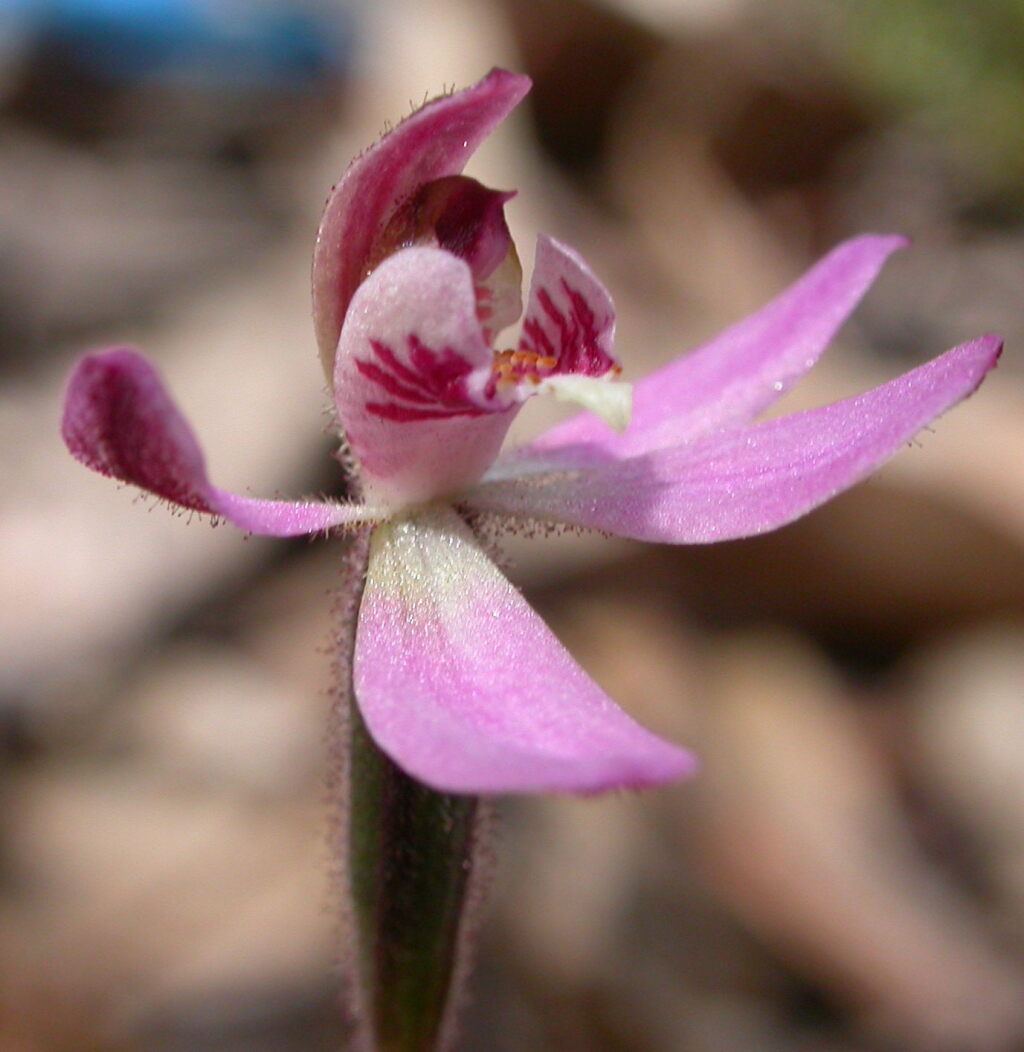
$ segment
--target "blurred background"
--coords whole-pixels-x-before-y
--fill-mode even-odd
[[[333,915],[325,785],[332,590],[341,575],[342,543],[267,542],[171,516],[74,464],[58,438],[61,387],[77,353],[113,341],[135,342],[156,359],[201,437],[218,484],[259,495],[340,492],[310,321],[308,267],[320,206],[350,158],[422,99],[504,64],[534,77],[534,94],[469,167],[485,184],[521,190],[508,212],[524,260],[539,229],[576,245],[615,294],[626,377],[638,377],[761,304],[841,238],[893,229],[914,237],[787,409],[858,392],[982,331],[1001,331],[1009,350],[979,395],[927,433],[876,478],[790,528],[751,541],[670,550],[581,537],[508,543],[513,575],[583,665],[634,715],[704,757],[698,781],[639,796],[502,801],[493,890],[461,1047],[467,1050],[586,1052],[1010,1052],[1024,1048],[1024,316],[1024,8],[1015,0],[772,0],[0,0],[0,638],[0,1052],[307,1052],[341,1047],[337,963],[345,937]],[[522,414],[520,437],[545,423],[546,406]]]

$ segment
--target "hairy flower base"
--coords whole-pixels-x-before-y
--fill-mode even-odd
[[[72,453],[90,467],[183,506],[222,517],[247,531],[282,536],[372,526],[369,566],[355,633],[355,699],[375,743],[402,769],[438,791],[469,794],[552,790],[584,793],[662,783],[694,770],[692,756],[637,726],[586,676],[485,554],[460,515],[581,527],[644,540],[690,544],[754,535],[788,523],[869,474],[943,412],[971,393],[997,361],[1002,344],[994,335],[977,338],[870,392],[821,408],[757,424],[755,419],[810,369],[903,239],[869,234],[840,245],[768,306],[630,388],[617,382],[612,297],[573,249],[541,237],[519,340],[510,351],[496,349],[497,328],[510,321],[519,302],[518,266],[501,210],[510,197],[459,176],[467,157],[527,92],[527,79],[498,70],[470,88],[427,104],[354,162],[328,200],[314,259],[314,311],[321,356],[333,386],[340,436],[350,451],[362,503],[265,501],[226,493],[209,482],[199,445],[150,364],[128,348],[99,352],[80,362],[68,390],[63,433]],[[575,400],[587,409],[518,451],[499,454],[508,427],[523,400],[539,392]]]

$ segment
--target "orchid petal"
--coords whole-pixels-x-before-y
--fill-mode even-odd
[[[527,77],[496,69],[471,88],[428,102],[353,162],[328,198],[318,234],[313,263],[314,319],[321,359],[328,377],[332,376],[334,358],[342,323],[355,290],[364,279],[377,240],[397,206],[423,184],[448,175],[458,174],[479,145],[521,100],[531,85]]]
[[[572,249],[542,234],[538,239],[530,296],[518,349],[498,353],[495,366],[501,391],[513,389],[521,401],[534,394],[550,394],[559,400],[574,403],[593,412],[615,430],[624,431],[629,424],[632,404],[632,386],[614,382],[621,370],[613,351],[615,314],[611,296],[583,260]]]
[[[360,711],[376,743],[405,771],[439,791],[484,794],[533,791],[591,792],[664,783],[694,770],[690,754],[652,735],[621,711],[586,675],[478,545],[464,522],[450,509],[437,507],[378,528],[373,537],[368,575],[359,613],[354,662],[354,685]]]
[[[584,261],[573,249],[541,234],[537,241],[535,263],[519,352],[552,363],[544,375],[568,375],[602,377],[619,371],[619,363],[614,354],[615,310],[610,294]]]
[[[595,416],[583,413],[555,427],[516,454],[521,459],[575,446],[588,446],[592,454],[624,458],[689,441],[730,424],[745,423],[774,402],[810,369],[875,279],[886,259],[906,241],[896,236],[867,235],[842,243],[769,305],[731,327],[693,353],[653,373],[635,385],[632,424],[626,434],[615,435]]]
[[[293,502],[255,499],[231,494],[212,486],[207,477],[203,456],[191,429],[171,399],[154,367],[143,356],[126,347],[88,355],[79,362],[69,383],[62,424],[63,437],[71,453],[85,465],[102,474],[135,485],[184,508],[218,516],[251,533],[278,536],[289,536],[319,532],[340,526],[374,521],[380,516],[368,508],[317,501]]]
[[[499,332],[517,320],[522,310],[521,292],[522,270],[504,215],[504,206],[515,194],[491,190],[469,177],[458,175],[445,177],[425,184],[397,207],[377,241],[366,269],[370,271],[386,258],[403,248],[417,245],[443,248],[467,262],[473,275],[479,316],[488,342]]]
[[[700,543],[755,535],[788,523],[865,477],[944,411],[973,392],[1000,355],[1001,340],[988,335],[962,345],[896,379],[863,395],[751,427],[729,429],[690,443],[624,460],[570,470],[566,456],[565,470],[481,483],[465,496],[464,503],[470,510],[575,525],[642,540],[681,543]]]
[[[503,398],[496,393],[493,372],[494,352],[486,344],[476,309],[474,285],[469,265],[449,252],[437,248],[415,247],[400,251],[382,262],[356,292],[339,341],[334,383],[338,416],[358,466],[360,479],[369,500],[398,507],[454,492],[477,480],[496,457],[518,404],[511,391]]]

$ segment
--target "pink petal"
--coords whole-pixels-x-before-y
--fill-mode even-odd
[[[378,528],[373,540],[370,565],[358,621],[354,670],[355,695],[367,725],[378,745],[410,774],[440,791],[490,794],[533,791],[591,792],[664,783],[694,770],[690,754],[655,737],[626,716],[586,675],[477,544],[463,521],[449,509],[442,508]]]
[[[398,204],[424,183],[460,172],[472,153],[530,89],[530,79],[496,68],[473,87],[428,102],[353,162],[330,194],[319,229],[313,264],[314,319],[321,358],[329,376],[343,320],[353,293],[364,277],[377,240]]]
[[[132,349],[120,348],[88,355],[78,363],[69,383],[62,424],[63,437],[71,453],[85,465],[102,474],[130,483],[182,507],[222,517],[250,533],[289,536],[316,532],[351,523],[375,520],[369,509],[323,502],[293,502],[252,499],[227,493],[212,486],[207,479],[203,456],[191,429],[170,398],[152,364]]]
[[[511,398],[496,395],[492,369],[494,354],[485,342],[476,309],[474,284],[469,265],[450,253],[437,248],[415,247],[402,250],[385,260],[356,291],[339,340],[334,385],[338,415],[359,468],[361,482],[369,501],[399,507],[451,493],[477,480],[496,457],[517,406]]]
[[[473,274],[477,301],[477,311],[489,342],[491,336],[519,319],[522,308],[521,296],[522,272],[504,215],[504,206],[515,194],[492,190],[464,175],[453,175],[426,183],[398,206],[375,244],[374,252],[365,269],[369,273],[382,261],[402,248],[416,245],[443,248],[467,262]]]
[[[520,452],[525,456],[586,444],[593,452],[619,457],[632,456],[699,437],[725,425],[749,421],[788,390],[812,366],[875,279],[886,259],[906,242],[900,237],[868,235],[848,241],[835,249],[792,286],[757,313],[736,324],[699,349],[648,376],[634,387],[632,426],[623,434],[615,434],[594,416],[584,413],[557,426]]]
[[[518,353],[527,358],[523,370],[536,371],[535,359],[551,363],[539,370],[542,377],[568,374],[601,378],[619,368],[613,349],[615,325],[615,311],[611,296],[583,260],[574,250],[542,234],[538,239],[533,277]]]
[[[750,427],[728,429],[695,442],[601,465],[482,483],[465,496],[464,503],[473,510],[582,526],[642,540],[682,543],[708,542],[758,534],[788,523],[865,477],[944,411],[974,391],[1000,355],[1001,340],[988,335],[962,345],[899,378],[858,397]]]

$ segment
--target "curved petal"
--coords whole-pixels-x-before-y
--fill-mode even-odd
[[[496,457],[518,404],[509,395],[498,396],[493,372],[494,354],[485,341],[477,313],[473,281],[469,265],[450,253],[433,247],[406,248],[385,260],[357,290],[339,340],[334,385],[338,416],[356,460],[367,499],[397,508],[453,492],[477,480]]]
[[[842,243],[774,301],[690,354],[651,374],[635,385],[632,424],[625,434],[616,435],[592,414],[581,414],[553,428],[517,454],[525,459],[569,447],[586,445],[606,458],[633,456],[687,441],[729,424],[747,422],[777,399],[810,369],[877,276],[886,259],[906,241],[896,236],[867,235]]]
[[[615,310],[610,294],[585,262],[573,249],[545,235],[539,235],[537,242],[535,263],[519,352],[552,363],[545,376],[568,374],[576,376],[603,377],[620,369],[619,363],[614,354]]]
[[[614,354],[615,312],[612,298],[601,282],[574,250],[542,234],[538,239],[528,306],[517,351],[501,353],[499,366],[504,382],[515,384],[521,399],[535,393],[547,393],[590,410],[620,432],[629,425],[632,401],[632,386],[614,382],[622,370]]]
[[[85,465],[102,474],[136,485],[181,507],[222,517],[248,532],[278,536],[306,534],[378,519],[371,508],[311,501],[293,502],[253,499],[228,493],[212,486],[207,478],[203,456],[189,425],[173,403],[154,367],[142,356],[130,348],[119,348],[88,355],[77,364],[68,386],[61,430],[70,452]]]
[[[504,205],[516,194],[492,190],[467,176],[452,175],[426,183],[397,206],[377,240],[364,272],[369,273],[386,258],[403,248],[417,245],[442,248],[461,258],[469,265],[474,278],[478,312],[487,340],[518,319],[522,310],[522,271],[504,215]]]
[[[659,739],[631,720],[590,680],[474,540],[468,528],[450,508],[435,508],[414,518],[381,526],[374,535],[367,580],[358,619],[354,665],[355,693],[362,715],[377,744],[408,773],[440,791],[487,794],[534,791],[592,792],[665,783],[694,770],[692,755]]]
[[[351,297],[364,277],[377,240],[397,205],[425,182],[459,173],[477,147],[519,102],[530,88],[529,78],[495,68],[473,87],[428,102],[353,162],[329,196],[319,229],[312,265],[314,320],[321,359],[328,377],[332,374],[334,357],[342,325]]]
[[[788,523],[865,477],[944,411],[974,391],[1000,355],[1001,340],[988,335],[962,345],[899,378],[858,397],[750,427],[729,429],[693,443],[601,465],[481,483],[465,496],[464,503],[473,510],[582,526],[636,539],[680,543],[700,543],[754,535]]]

